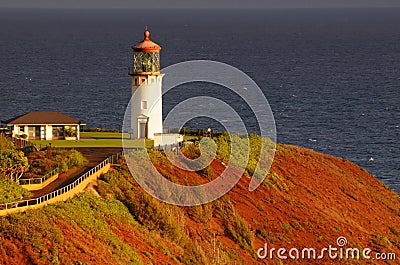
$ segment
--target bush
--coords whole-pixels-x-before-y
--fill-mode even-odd
[[[12,143],[7,138],[0,134],[0,149],[1,151],[10,150],[14,149],[14,147]]]
[[[80,167],[84,166],[87,162],[87,161],[81,153],[75,150],[71,150],[68,155],[67,154],[70,163],[70,167],[74,166],[76,167]]]
[[[201,153],[199,147],[195,144],[197,143],[192,143],[194,144],[189,144],[185,146],[182,148],[182,152],[184,155],[186,157],[192,160],[197,158],[200,157]]]
[[[76,137],[77,135],[77,133],[75,129],[71,127],[69,127],[65,129],[65,136],[68,137]]]
[[[292,183],[289,181],[288,181],[283,177],[278,174],[278,173],[270,171],[267,175],[265,179],[263,181],[263,185],[268,188],[272,188],[274,187],[280,190],[281,191],[289,191],[289,187]]]
[[[214,179],[214,172],[209,164],[208,166],[203,169],[196,172],[197,173],[201,176],[209,180],[210,181]]]
[[[265,228],[263,227],[264,228],[257,229],[256,232],[256,236],[270,244],[274,244],[275,238],[274,239],[274,234],[271,232],[267,232]]]
[[[244,249],[246,250],[253,251],[253,247],[252,243],[253,237],[247,224],[242,217],[236,214],[232,216],[231,220],[232,221],[227,224],[226,229],[227,234],[238,244]]]
[[[29,170],[25,176],[25,178],[36,178],[44,176],[45,174],[58,167],[60,168],[60,172],[67,172],[70,168],[75,167],[79,168],[85,165],[87,161],[82,154],[75,150],[69,149],[56,150],[49,148],[44,151],[36,152],[30,154],[27,158],[31,161]]]
[[[20,179],[23,174],[27,171],[29,166],[28,159],[27,159],[22,151],[14,150],[1,150],[0,153],[0,175],[4,178],[10,179],[16,182]]]
[[[242,217],[236,213],[235,209],[228,196],[224,194],[224,196],[217,200],[212,203],[214,203],[215,215],[223,220],[226,228],[225,231],[226,234],[241,247],[244,249],[252,252],[254,250],[252,243],[253,237],[248,226],[248,225]]]
[[[198,242],[194,242],[194,244],[190,243],[185,246],[184,254],[181,259],[180,259],[183,264],[207,264],[206,259],[206,257],[204,251],[197,243]]]
[[[223,133],[222,135],[214,139],[217,146],[217,158],[226,164],[229,162],[243,170],[246,176],[256,176],[258,180],[265,177],[272,163],[274,151],[275,151],[274,144],[271,140],[257,135],[251,134],[247,136],[242,136],[234,134]],[[262,147],[263,152],[260,151]]]
[[[195,221],[199,223],[207,223],[210,221],[211,221],[213,213],[213,207],[212,203],[207,203],[209,204],[205,204],[196,206],[192,206],[187,208],[187,213],[190,218]]]
[[[120,202],[115,200],[109,201],[87,194],[83,194],[62,203],[53,204],[43,208],[10,215],[0,218],[0,224],[1,238],[11,239],[7,243],[16,245],[20,251],[23,245],[23,254],[30,264],[90,264],[77,261],[84,258],[86,263],[95,252],[85,253],[88,240],[94,243],[98,250],[97,255],[113,259],[112,264],[143,264],[133,248],[114,232],[115,226],[137,225],[126,207]],[[4,253],[4,245],[0,243],[0,252]],[[9,264],[21,264],[17,259]]]
[[[0,182],[0,204],[14,202],[20,201],[23,198],[32,196],[32,194],[28,191],[19,185],[12,181],[7,179],[1,179]]]
[[[141,189],[132,190],[132,184],[126,179],[123,177],[132,178],[127,171],[121,170],[120,172],[116,171],[111,171],[103,175],[101,179],[105,181],[98,190],[101,190],[101,194],[109,194],[110,191],[116,195],[117,199],[124,203],[128,208],[131,213],[138,222],[146,227],[150,230],[154,230],[174,241],[175,243],[180,244],[187,239],[184,232],[184,216],[182,210],[177,207],[159,201],[148,194]]]
[[[160,202],[146,193],[141,192],[136,194],[136,196],[129,196],[130,198],[129,202],[127,203],[128,207],[132,214],[138,222],[144,225],[151,230],[157,230],[160,234],[168,237],[180,245],[184,232],[184,223],[181,222],[184,221],[184,217],[180,211],[177,207],[170,206]]]

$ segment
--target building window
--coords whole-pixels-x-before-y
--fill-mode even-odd
[[[19,132],[22,133],[24,132],[25,128],[24,126],[19,126]]]
[[[141,109],[147,109],[147,101],[142,101],[141,104]]]
[[[52,129],[53,138],[60,138],[64,137],[64,126],[53,126]]]

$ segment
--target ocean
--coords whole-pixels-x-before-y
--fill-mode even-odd
[[[243,71],[255,81],[268,99],[275,118],[278,142],[302,146],[347,159],[365,168],[400,194],[400,98],[400,9],[281,9],[181,10],[166,9],[98,10],[2,9],[0,13],[0,120],[6,120],[29,111],[40,110],[52,110],[59,111],[85,121],[88,127],[121,128],[125,109],[130,99],[131,83],[127,68],[132,65],[132,45],[142,40],[145,26],[149,26],[152,40],[162,45],[161,60],[162,67],[189,60],[212,60],[226,63]],[[250,110],[232,94],[210,84],[195,83],[177,87],[165,96],[163,101],[165,113],[182,100],[199,95],[215,96],[229,103],[245,121],[250,132],[257,132],[256,122]],[[198,118],[188,123],[186,127],[222,129],[220,123],[204,118]]]

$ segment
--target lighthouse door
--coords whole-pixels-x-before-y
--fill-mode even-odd
[[[138,130],[138,134],[137,137],[140,138],[148,138],[148,122],[149,118],[146,116],[142,114],[137,118],[138,120],[137,126]]]
[[[140,124],[139,133],[139,138],[147,138],[147,122],[145,123],[138,123]]]

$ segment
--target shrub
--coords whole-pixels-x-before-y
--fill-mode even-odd
[[[275,172],[268,172],[267,176],[266,177],[263,181],[263,185],[268,188],[272,188],[274,187],[282,191],[289,191],[289,186],[291,183],[290,181],[286,181],[285,178],[284,178],[277,173]]]
[[[264,229],[266,228],[261,228],[256,230],[256,236],[264,240],[270,244],[274,244],[275,238],[273,233],[272,232],[268,232]]]
[[[206,259],[206,257],[204,251],[197,243],[197,242],[192,243],[194,244],[190,243],[186,245],[184,250],[184,254],[180,259],[183,264],[207,264]]]
[[[199,223],[207,223],[212,219],[213,211],[213,207],[212,203],[207,203],[209,204],[206,204],[195,206],[188,207],[187,212],[188,216],[193,220]]]
[[[257,135],[251,134],[247,136],[242,136],[233,134],[223,133],[222,135],[214,139],[217,146],[217,158],[226,164],[229,162],[243,170],[246,176],[255,176],[259,179],[264,178],[268,171],[273,159],[274,150],[274,143],[269,139]]]
[[[209,180],[210,181],[214,179],[214,171],[213,171],[211,166],[209,165],[207,166],[203,169],[196,172],[197,173],[201,176]]]
[[[144,192],[140,192],[135,194],[129,193],[124,195],[128,195],[129,199],[127,203],[129,209],[132,214],[138,222],[144,225],[149,229],[158,231],[160,234],[168,237],[177,243],[181,243],[182,237],[184,234],[184,228],[183,224],[179,220],[184,220],[184,217],[177,207],[170,206],[160,202],[156,199]]]
[[[22,213],[12,214],[0,219],[0,230],[1,238],[11,238],[13,243],[17,246],[26,246],[27,251],[23,252],[30,264],[57,264],[57,260],[60,264],[85,264],[76,260],[84,259],[88,260],[88,254],[81,253],[85,251],[85,243],[89,239],[95,243],[97,248],[105,252],[98,252],[99,255],[110,257],[115,261],[111,264],[143,264],[136,252],[115,233],[113,225],[117,224],[121,226],[128,225],[136,225],[127,208],[120,202],[115,200],[109,201],[87,194],[83,194],[62,203],[53,204],[41,209],[36,209]],[[3,253],[3,245],[0,243],[0,249]],[[71,239],[70,235],[78,235]],[[15,261],[13,264],[21,264]]]
[[[7,138],[0,134],[0,151],[6,150],[10,150],[14,149],[14,146],[13,145]]]
[[[293,230],[290,224],[288,223],[281,223],[282,228],[285,233],[290,233],[290,235],[293,231]]]
[[[76,137],[77,135],[77,133],[75,129],[71,127],[69,127],[65,129],[65,136],[68,137]]]
[[[304,231],[304,229],[299,222],[294,220],[295,221],[291,221],[290,224],[293,228],[299,231]]]
[[[14,202],[20,201],[23,197],[30,197],[32,194],[28,191],[19,185],[12,181],[7,179],[1,179],[0,182],[0,204]]]
[[[73,149],[69,149],[55,150],[51,148],[47,148],[45,151],[35,152],[29,155],[28,158],[31,162],[30,167],[25,177],[30,178],[41,177],[52,170],[58,167],[60,168],[60,172],[67,172],[70,168],[75,167],[81,167],[85,165],[87,161],[82,154],[77,151]]]
[[[224,196],[217,200],[213,202],[216,216],[220,218],[224,221],[226,229],[225,228],[225,233],[242,248],[249,251],[253,252],[253,247],[252,243],[253,237],[251,233],[247,223],[245,221],[241,216],[237,214],[228,196],[224,194]]]
[[[240,246],[244,249],[246,250],[253,251],[253,247],[252,242],[253,238],[247,223],[246,223],[242,217],[236,214],[232,216],[231,221],[227,224],[226,229],[227,234]]]
[[[187,239],[184,232],[184,216],[182,210],[178,207],[166,204],[159,201],[148,194],[141,189],[133,189],[132,184],[124,177],[131,179],[130,174],[124,170],[119,171],[112,171],[103,175],[101,179],[105,181],[98,190],[101,190],[101,194],[106,194],[111,191],[116,195],[117,199],[124,203],[128,208],[133,217],[142,225],[150,230],[154,230],[169,238],[178,244],[180,244]]]
[[[194,142],[193,144],[189,144],[183,147],[182,150],[181,150],[184,155],[185,156],[190,159],[192,160],[197,158],[200,157],[201,153],[199,148]]]
[[[398,236],[400,234],[399,231],[396,230],[396,228],[390,226],[388,227],[390,231],[391,231],[393,235]]]
[[[0,176],[14,181],[17,182],[21,177],[28,169],[29,165],[28,160],[24,155],[25,154],[21,151],[13,150],[1,150],[0,153]]]
[[[68,155],[68,158],[70,163],[70,167],[74,166],[79,167],[80,167],[84,166],[87,162],[87,161],[81,153],[75,150],[71,150]]]

